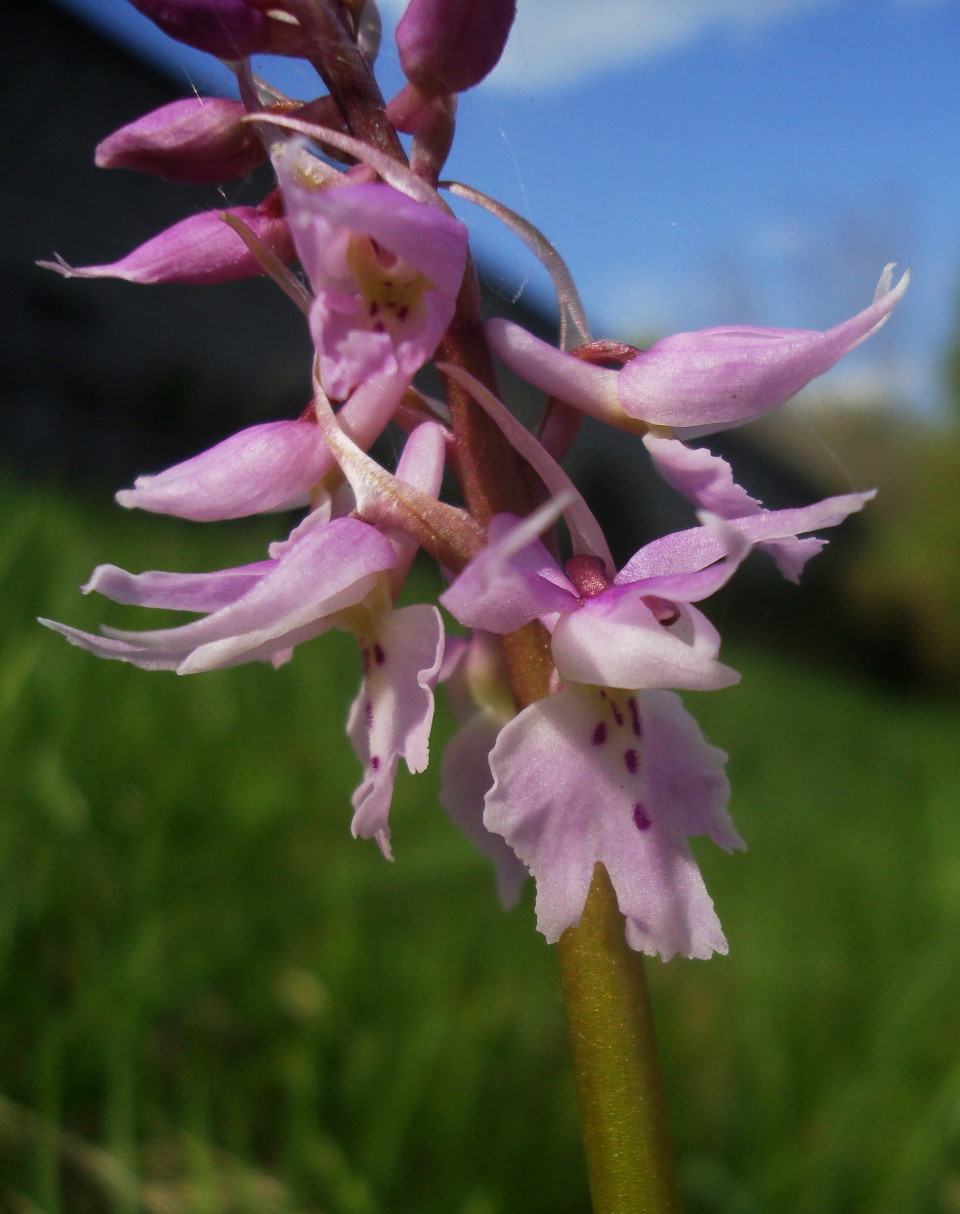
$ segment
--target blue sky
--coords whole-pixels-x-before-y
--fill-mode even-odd
[[[630,338],[730,322],[824,329],[866,304],[885,261],[911,267],[914,281],[900,309],[885,329],[834,374],[836,389],[853,397],[878,388],[908,408],[933,414],[944,404],[938,366],[957,323],[960,291],[960,2],[954,0],[519,0],[520,15],[508,57],[491,79],[461,99],[457,141],[447,173],[496,196],[538,223],[571,265],[597,335]],[[69,4],[134,43],[204,91],[229,85],[224,69],[166,39],[123,0],[69,0]],[[547,292],[546,278],[515,242],[465,204],[460,207],[499,285],[522,279],[537,298]],[[319,92],[310,69],[275,61],[260,68],[282,87],[302,97]],[[387,95],[402,82],[388,28],[379,66]],[[399,0],[384,4],[386,22],[403,7]]]

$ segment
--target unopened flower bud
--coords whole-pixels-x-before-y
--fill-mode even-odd
[[[247,112],[241,102],[227,99],[194,97],[176,101],[151,112],[112,133],[98,145],[95,156],[96,164],[103,168],[125,168],[150,173],[181,184],[218,183],[243,177],[264,161],[266,154],[254,130],[241,121]]]
[[[516,11],[516,0],[411,0],[396,29],[396,38],[402,69],[409,80],[424,91],[433,94],[462,92],[483,80],[500,60]]]
[[[199,285],[217,283],[257,276],[264,272],[261,263],[236,231],[224,221],[225,214],[243,223],[259,241],[284,262],[293,261],[293,245],[287,221],[278,208],[278,198],[275,192],[257,207],[235,207],[195,214],[164,230],[114,263],[74,268],[59,258],[53,262],[43,261],[36,263],[70,278],[117,278],[141,284],[178,283]]]

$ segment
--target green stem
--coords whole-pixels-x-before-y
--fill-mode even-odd
[[[624,937],[624,924],[607,871],[598,863],[580,925],[565,932],[557,944],[594,1214],[679,1214],[680,1203],[642,957],[629,948]]]

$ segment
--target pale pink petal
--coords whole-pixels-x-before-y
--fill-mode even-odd
[[[333,458],[315,422],[287,420],[260,424],[238,432],[207,450],[160,473],[136,478],[133,489],[119,491],[115,497],[120,505],[200,521],[237,518],[257,513],[280,511],[307,504],[311,489],[333,466]]]
[[[293,260],[293,247],[286,219],[271,206],[234,207],[192,215],[160,233],[114,263],[74,268],[62,260],[37,262],[41,266],[71,278],[117,278],[140,284],[175,283],[198,285],[218,283],[262,275],[264,271],[243,240],[222,218],[225,213],[241,222],[284,263]]]
[[[594,365],[561,351],[549,343],[537,338],[519,325],[501,318],[494,318],[487,322],[485,329],[490,346],[500,359],[519,376],[548,394],[554,396],[587,414],[613,425],[632,423],[621,407],[617,386],[619,371]]]
[[[287,550],[281,559],[265,563],[268,567],[246,592],[203,618],[178,627],[145,632],[134,632],[103,628],[104,636],[99,638],[51,621],[41,621],[74,643],[98,655],[123,660],[146,669],[171,669],[184,674],[262,659],[271,660],[293,646],[333,626],[330,617],[363,599],[374,585],[378,574],[390,568],[396,556],[388,540],[373,528],[355,519],[338,519],[311,531]],[[123,573],[104,577],[104,583],[123,591]],[[181,583],[183,594],[190,583]]]
[[[727,461],[703,448],[690,447],[676,439],[648,434],[642,438],[658,473],[668,484],[701,509],[705,509],[724,518],[740,517],[759,512],[762,504],[734,482],[732,471]]]
[[[538,925],[550,943],[579,922],[596,863],[602,863],[610,874],[631,946],[666,959],[676,954],[704,958],[728,948],[686,837],[706,833],[724,848],[740,844],[724,812],[728,793],[721,753],[706,745],[694,724],[670,693],[620,693],[581,688],[562,691],[527,708],[502,730],[489,760],[496,782],[486,798],[485,825],[503,836],[536,878]],[[661,748],[669,757],[669,774],[651,752]]]
[[[881,280],[881,296],[859,314],[824,332],[739,326],[720,327],[666,337],[627,363],[619,373],[617,383],[621,406],[628,415],[658,425],[721,428],[741,424],[782,404],[813,379],[822,374],[884,324],[907,288],[910,273],[905,273],[896,287],[890,288],[890,266]]]
[[[418,426],[410,435],[405,444],[395,472],[397,479],[437,499],[440,491],[447,453],[447,436],[443,427],[433,422],[425,422]],[[420,545],[415,538],[395,528],[390,528],[389,534],[397,553],[397,563],[394,569],[393,581],[399,591]]]
[[[576,591],[537,537],[546,525],[542,509],[523,522],[510,515],[499,515],[492,520],[489,530],[490,542],[467,566],[440,598],[442,605],[464,625],[496,633],[507,633],[540,616],[575,610],[580,603]],[[552,507],[546,507],[552,517],[557,513]]]
[[[210,572],[188,573],[152,571],[134,575],[111,565],[98,566],[82,589],[83,593],[97,592],[115,602],[146,607],[204,613],[215,612],[240,598],[254,588],[264,575],[274,569],[275,561],[263,561],[246,566]]]
[[[377,621],[373,634],[359,636],[364,658],[365,673],[360,691],[351,708],[347,729],[353,748],[364,768],[364,777],[353,797],[354,815],[351,829],[355,837],[374,838],[387,858],[391,858],[388,817],[397,763],[402,756],[410,772],[420,772],[427,767],[429,735],[434,709],[434,687],[443,656],[443,624],[437,608],[420,604],[385,612]]]
[[[557,670],[565,681],[623,688],[675,688],[697,690],[715,690],[738,682],[740,675],[717,660],[720,644],[719,635],[703,614],[693,607],[677,605],[675,622],[670,627],[661,623],[641,593],[606,593],[585,601],[581,609],[560,617],[553,631],[552,650]]]
[[[764,512],[762,505],[733,480],[732,470],[727,461],[703,448],[691,448],[678,440],[647,434],[643,440],[658,471],[664,480],[699,508],[708,510],[728,520]],[[760,542],[757,546],[771,555],[786,578],[797,583],[805,563],[821,551],[826,541],[813,538],[801,539],[791,536],[780,540]]]
[[[624,585],[657,576],[699,570],[726,556],[725,544],[714,531],[702,526],[662,537],[641,548],[614,578],[617,585]],[[780,540],[839,524],[850,515],[859,511],[876,494],[871,491],[828,498],[805,507],[776,511],[766,511],[742,518],[726,520],[728,526],[738,531],[753,545],[773,540]]]

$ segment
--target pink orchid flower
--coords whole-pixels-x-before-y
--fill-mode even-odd
[[[853,494],[794,511],[767,511],[728,521],[704,514],[702,526],[657,540],[637,551],[611,584],[598,557],[575,556],[563,571],[536,536],[556,510],[552,505],[523,522],[500,515],[490,527],[490,542],[440,598],[462,624],[503,633],[537,617],[549,628],[560,690],[524,709],[501,730],[490,753],[482,825],[504,838],[536,878],[538,924],[550,942],[578,923],[596,863],[603,863],[613,882],[631,946],[652,955],[701,957],[726,950],[726,941],[686,839],[704,833],[725,850],[743,846],[727,815],[728,784],[723,773],[724,754],[709,746],[671,688],[709,690],[731,685],[740,676],[718,661],[719,635],[694,605],[728,581],[754,542],[781,539],[837,523],[861,507],[870,495]],[[467,788],[460,800],[476,795]]]
[[[429,737],[434,711],[434,689],[444,655],[444,629],[439,609],[426,603],[393,608],[394,588],[401,586],[419,545],[408,536],[395,530],[389,536],[396,558],[388,581],[382,578],[378,587],[344,622],[359,637],[364,665],[364,677],[348,718],[347,733],[365,773],[353,796],[354,815],[351,829],[356,837],[374,838],[386,858],[392,858],[388,817],[396,771],[400,757],[413,774],[425,770],[429,760]],[[410,435],[398,464],[395,479],[435,497],[440,489],[446,448],[442,428],[434,423],[424,423]]]
[[[422,91],[431,94],[458,93],[476,85],[492,71],[502,55],[516,12],[516,0],[411,0],[396,28],[396,40],[402,69],[407,78]]]
[[[353,518],[339,518],[303,530],[270,560],[213,573],[128,573],[112,565],[97,566],[83,594],[96,590],[116,602],[207,614],[191,623],[150,632],[132,632],[104,628],[100,637],[46,619],[41,622],[101,658],[114,658],[148,670],[176,670],[181,676],[260,659],[279,665],[290,657],[291,648],[334,627],[336,614],[361,601],[375,586],[377,575],[392,567],[398,558],[390,542],[374,528]]]
[[[353,834],[375,839],[386,857],[391,858],[388,816],[396,768],[401,757],[413,772],[425,769],[434,707],[433,689],[443,657],[443,624],[437,607],[421,604],[393,609],[394,586],[401,585],[418,545],[406,535],[390,535],[353,517],[329,518],[325,508],[308,515],[286,540],[270,546],[270,560],[210,573],[188,574],[161,572],[131,574],[112,565],[98,566],[83,592],[96,591],[119,603],[203,613],[205,617],[182,626],[149,632],[128,632],[105,627],[100,637],[51,620],[40,622],[97,656],[128,662],[141,668],[189,674],[263,659],[279,666],[290,659],[294,646],[334,628],[353,632],[360,640],[365,675],[349,716],[348,733],[365,772],[354,798]],[[446,444],[440,427],[428,422],[411,435],[398,466],[398,477],[426,492],[438,493]]]
[[[467,229],[444,210],[415,200],[382,183],[352,184],[320,189],[314,182],[303,141],[295,138],[275,152],[275,165],[282,187],[296,251],[316,295],[310,313],[310,326],[319,359],[321,384],[329,397],[343,400],[362,382],[373,377],[401,375],[409,381],[432,354],[451,320],[466,261]]]
[[[270,560],[215,572],[192,574],[153,572],[134,575],[110,565],[98,566],[83,592],[97,591],[119,603],[205,613],[204,618],[177,627],[145,632],[133,632],[104,628],[100,637],[51,621],[41,621],[73,643],[101,657],[118,659],[149,670],[175,670],[179,675],[221,668],[254,660],[287,661],[293,646],[334,627],[336,614],[360,602],[373,589],[379,574],[395,565],[396,553],[391,543],[374,528],[355,519],[345,518],[299,528],[284,545],[276,546]]]

